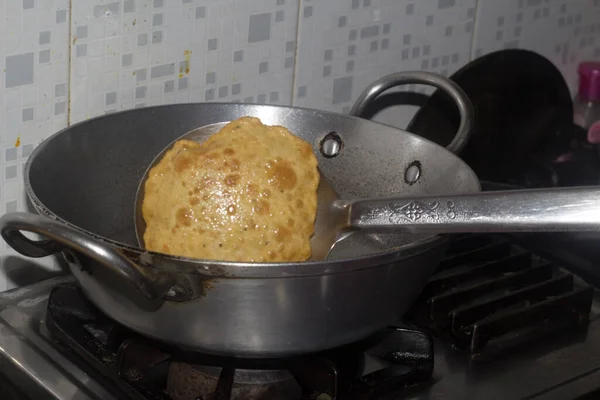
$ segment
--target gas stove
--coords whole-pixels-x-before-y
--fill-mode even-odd
[[[446,257],[404,320],[363,341],[321,353],[284,360],[246,360],[226,359],[176,348],[142,337],[109,319],[89,302],[72,277],[57,278],[0,294],[0,399],[163,399],[167,400],[274,399],[350,399],[582,399],[600,396],[600,300],[598,289],[571,271],[580,271],[573,260],[549,255],[560,243],[547,242],[544,254],[526,240],[505,236],[467,235],[452,238]]]

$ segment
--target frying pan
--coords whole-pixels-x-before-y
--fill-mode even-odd
[[[473,117],[471,104],[459,87],[443,77],[423,72],[405,72],[384,77],[365,90],[351,111],[356,116],[382,91],[400,84],[416,83],[432,85],[447,92],[456,103],[462,118],[458,133],[447,149],[415,135],[364,119],[317,110],[261,105],[212,103],[169,105],[132,110],[92,119],[64,129],[38,146],[29,158],[24,173],[26,191],[39,215],[13,212],[0,218],[0,230],[7,243],[23,255],[35,258],[61,252],[88,298],[108,316],[143,335],[191,350],[236,357],[281,357],[324,350],[364,338],[398,319],[412,303],[444,254],[446,238],[432,233],[410,234],[357,232],[335,245],[327,260],[301,263],[243,263],[190,259],[146,251],[137,245],[134,220],[136,190],[149,164],[168,144],[185,134],[203,126],[226,122],[248,115],[260,118],[264,124],[281,125],[313,145],[321,172],[341,199],[406,195],[411,196],[479,192],[479,181],[470,168],[451,152],[459,151],[467,141]],[[22,234],[30,231],[44,238],[35,242]]]

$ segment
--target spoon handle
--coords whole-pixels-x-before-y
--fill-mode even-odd
[[[349,228],[382,231],[402,231],[414,233],[507,232],[572,231],[600,231],[600,187],[583,187],[581,188],[563,188],[486,192],[470,194],[359,200],[349,203]]]

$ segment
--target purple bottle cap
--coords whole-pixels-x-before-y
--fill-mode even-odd
[[[600,62],[591,62],[582,62],[579,66],[578,70],[579,76],[579,96],[580,98],[592,101],[600,101]]]

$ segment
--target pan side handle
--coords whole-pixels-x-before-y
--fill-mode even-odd
[[[363,91],[350,111],[350,115],[360,117],[363,113],[368,105],[378,97],[383,92],[393,87],[409,84],[422,84],[436,87],[448,94],[456,105],[459,111],[461,120],[457,133],[451,142],[446,148],[456,154],[460,152],[466,144],[471,134],[474,123],[474,112],[472,104],[465,92],[455,83],[451,80],[440,75],[428,72],[418,71],[406,71],[385,76],[373,83]]]
[[[47,217],[29,213],[15,213],[4,214],[0,219],[0,233],[5,241],[16,251],[25,256],[35,258],[45,257],[66,249],[70,249],[89,257],[108,269],[140,291],[145,296],[151,299],[158,299],[163,297],[168,293],[174,282],[169,275],[154,273],[151,268],[143,268],[127,257],[122,250],[114,247],[110,244],[94,238],[90,235]],[[36,241],[26,237],[22,232],[28,232],[41,235],[44,239]]]

